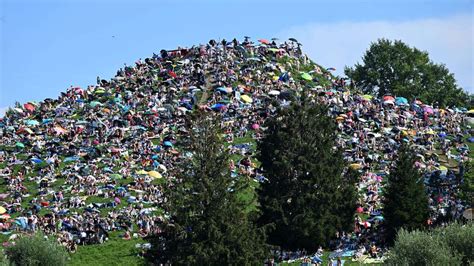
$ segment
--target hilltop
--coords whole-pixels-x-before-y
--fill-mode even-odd
[[[6,236],[17,230],[21,231],[41,229],[58,235],[63,243],[71,250],[75,249],[75,240],[88,244],[101,243],[113,237],[117,241],[119,234],[126,238],[135,238],[134,243],[142,243],[141,238],[155,233],[166,216],[160,206],[165,197],[162,192],[164,186],[177,175],[176,163],[186,159],[186,148],[180,140],[189,130],[184,122],[186,117],[197,109],[222,115],[221,127],[227,140],[234,164],[233,173],[236,177],[247,178],[250,188],[242,197],[250,211],[257,207],[253,189],[266,179],[254,157],[256,141],[265,133],[264,123],[267,118],[274,115],[277,107],[287,105],[305,92],[316,101],[322,102],[330,106],[330,115],[338,122],[339,144],[350,167],[360,171],[362,176],[358,186],[360,198],[355,227],[364,237],[378,231],[378,226],[382,220],[380,200],[385,177],[389,172],[400,142],[409,142],[415,149],[420,159],[418,163],[428,177],[433,173],[442,174],[451,186],[441,188],[443,193],[435,194],[435,184],[427,183],[440,204],[432,203],[432,221],[436,221],[455,200],[449,197],[451,190],[457,189],[454,176],[459,164],[465,161],[470,151],[461,128],[465,109],[441,109],[410,99],[388,95],[381,99],[368,95],[361,95],[349,80],[331,75],[330,71],[310,60],[303,52],[299,43],[295,40],[279,43],[262,39],[256,42],[246,41],[217,42],[169,51],[162,50],[159,54],[117,71],[117,75],[109,80],[98,80],[98,84],[86,88],[70,87],[56,99],[49,98],[39,102],[30,102],[11,108],[0,122],[0,173],[5,179],[0,189],[2,193],[3,219],[13,222],[4,230]],[[454,214],[459,216],[465,208],[461,208]]]

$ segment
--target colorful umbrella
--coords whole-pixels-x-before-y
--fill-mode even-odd
[[[29,126],[35,126],[41,124],[36,120],[25,120],[25,121],[24,123]]]
[[[109,176],[111,177],[109,178],[114,179],[122,179],[122,175],[118,174],[113,174]]]
[[[373,99],[373,96],[371,95],[364,95],[361,97],[365,100],[370,101]]]
[[[102,105],[103,104],[97,101],[93,101],[89,103],[90,106],[94,108],[94,107]]]
[[[423,106],[423,111],[426,113],[430,114],[434,114],[434,112],[433,108],[429,106],[425,106],[424,108]]]
[[[154,171],[149,171],[148,174],[150,177],[155,178],[162,178],[162,176],[159,172],[152,170]]]
[[[398,97],[395,99],[395,103],[398,105],[406,105],[408,104],[408,100],[406,98],[402,97]]]
[[[33,112],[35,110],[35,106],[34,105],[30,103],[27,103],[23,105],[24,109],[30,112]]]
[[[264,39],[259,39],[258,41],[261,43],[269,45],[267,44],[271,44],[270,43],[268,40]]]
[[[308,80],[309,81],[313,79],[311,75],[308,73],[305,72],[301,74],[301,78],[305,80]]]
[[[24,144],[20,142],[16,142],[15,146],[19,148],[25,148],[25,145]]]
[[[394,97],[390,95],[387,95],[383,97],[383,101],[390,101],[394,102],[395,100],[395,98]]]
[[[270,90],[272,91],[268,92],[268,95],[275,96],[276,96],[280,95],[280,91],[276,90]]]
[[[243,95],[239,98],[246,103],[251,103],[253,102],[252,98],[247,95]]]

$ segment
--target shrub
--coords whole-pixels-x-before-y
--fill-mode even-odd
[[[64,247],[57,243],[56,239],[50,236],[48,237],[40,233],[30,236],[23,236],[18,239],[14,245],[5,248],[5,253],[11,265],[26,266],[53,266],[51,265],[57,266],[66,265],[68,254]]]
[[[453,223],[445,227],[436,229],[435,234],[454,251],[461,255],[464,263],[466,266],[470,262],[474,262],[474,223],[469,223],[464,225],[457,223]]]
[[[452,251],[448,244],[436,234],[422,232],[417,230],[410,232],[403,229],[398,232],[396,241],[388,256],[388,259],[385,261],[386,265],[461,265],[461,256],[457,253]]]

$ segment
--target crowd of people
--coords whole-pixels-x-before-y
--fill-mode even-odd
[[[377,253],[373,246],[380,243],[381,197],[385,177],[389,174],[401,142],[408,142],[417,152],[417,166],[426,173],[426,182],[431,198],[432,215],[429,223],[436,223],[440,216],[451,215],[458,218],[467,205],[455,197],[459,184],[459,166],[468,159],[469,150],[462,126],[465,109],[443,109],[416,100],[388,95],[381,99],[359,93],[352,83],[311,62],[297,41],[260,40],[255,43],[248,38],[243,41],[211,41],[207,44],[161,52],[122,69],[110,80],[97,79],[97,84],[85,88],[71,87],[58,98],[15,105],[0,121],[0,173],[4,181],[1,192],[0,228],[4,234],[20,231],[42,230],[57,235],[60,241],[72,251],[79,245],[104,242],[111,231],[122,230],[124,239],[130,239],[133,235],[143,237],[158,232],[163,221],[160,205],[164,199],[162,192],[167,180],[173,179],[177,170],[175,165],[186,158],[185,147],[180,147],[180,138],[188,133],[186,117],[194,108],[222,114],[221,127],[230,146],[229,150],[239,158],[230,165],[233,175],[268,182],[256,166],[252,141],[241,143],[246,139],[258,140],[264,133],[264,119],[276,114],[278,106],[288,106],[292,99],[305,91],[313,100],[327,104],[338,126],[338,144],[350,166],[363,173],[357,185],[362,194],[354,223],[354,232],[337,235],[333,248],[351,256]]]

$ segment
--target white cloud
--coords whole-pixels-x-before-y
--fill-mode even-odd
[[[291,27],[282,31],[279,36],[283,38],[293,37],[303,44],[304,51],[316,62],[326,67],[336,67],[336,74],[342,74],[344,66],[352,66],[355,62],[360,62],[363,55],[371,43],[379,38],[398,39],[429,53],[431,60],[437,63],[444,63],[454,74],[459,85],[473,93],[474,87],[473,77],[474,73],[473,32],[474,16],[463,15],[443,18],[424,19],[398,22],[388,21],[354,22],[317,23]]]
[[[0,118],[4,116],[6,112],[9,108],[10,107],[0,107]]]

